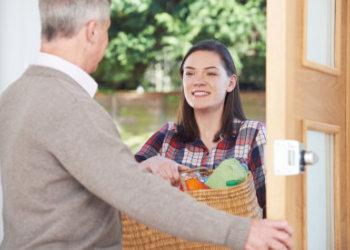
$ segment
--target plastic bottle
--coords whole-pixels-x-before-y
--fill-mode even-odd
[[[239,182],[240,181],[236,180],[232,179],[234,180],[227,180],[226,182],[226,186],[229,187],[235,186],[239,184]]]

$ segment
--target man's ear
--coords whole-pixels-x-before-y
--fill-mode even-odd
[[[98,24],[96,20],[92,20],[88,22],[86,26],[86,37],[88,42],[93,44],[94,43],[95,43],[97,28]]]
[[[237,76],[235,74],[231,76],[229,84],[227,87],[226,91],[228,92],[232,92],[234,89],[236,85],[237,80]]]

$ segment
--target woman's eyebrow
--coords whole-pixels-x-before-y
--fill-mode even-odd
[[[213,69],[211,68],[215,69],[219,69],[217,67],[213,66],[209,66],[204,68],[205,69]],[[186,66],[185,69],[196,69],[194,67],[190,66]]]
[[[209,66],[207,67],[203,68],[205,69],[217,69],[217,67],[213,66]]]

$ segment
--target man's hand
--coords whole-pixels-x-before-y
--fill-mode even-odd
[[[141,165],[146,168],[146,170],[163,179],[168,181],[174,186],[180,186],[179,170],[186,170],[190,168],[178,165],[175,161],[174,161],[164,157],[160,156],[154,156],[142,162]]]
[[[245,247],[245,250],[266,250],[273,249],[277,250],[281,249],[285,250],[285,249],[289,250],[293,248],[293,244],[292,237],[293,230],[289,223],[285,221],[281,220],[271,220],[266,219],[262,220],[252,220],[250,229]]]

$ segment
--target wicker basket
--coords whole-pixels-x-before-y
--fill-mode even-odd
[[[200,202],[203,202],[217,209],[226,211],[228,213],[240,216],[255,218],[262,218],[262,211],[258,204],[253,179],[251,173],[249,173],[248,179],[244,182],[236,186],[220,189],[208,189],[192,191],[188,191],[188,193]],[[175,250],[182,249],[227,249],[225,247],[195,242],[189,242],[161,232],[138,223],[124,214],[122,214],[123,240],[122,238],[123,249],[171,249]]]

